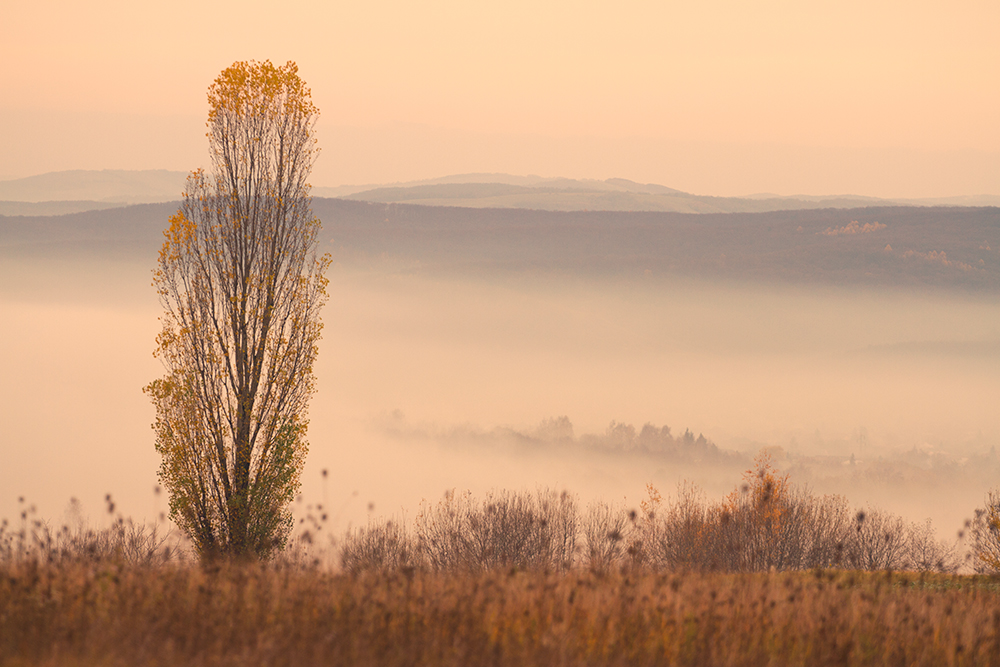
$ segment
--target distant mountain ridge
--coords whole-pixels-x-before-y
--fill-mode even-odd
[[[471,208],[503,208],[560,211],[646,211],[692,213],[736,213],[825,208],[856,208],[860,206],[887,203],[882,200],[864,199],[847,197],[806,200],[794,198],[772,198],[762,199],[698,196],[652,184],[646,185],[615,179],[603,183],[614,187],[587,187],[572,183],[561,186],[552,185],[526,186],[497,183],[446,183],[427,185],[383,187],[350,194],[342,198],[380,203],[401,203],[434,206],[453,206]]]
[[[0,181],[0,200],[35,203],[57,201],[90,201],[121,204],[154,203],[180,199],[188,172],[161,170],[71,170],[43,174],[19,179]]]
[[[471,174],[443,178],[428,182],[407,183],[366,189],[342,188],[336,193],[319,187],[314,193],[319,196],[333,196],[362,201],[476,208],[513,208],[558,211],[648,211],[694,213],[742,213],[829,208],[855,208],[867,206],[1000,206],[1000,196],[988,195],[908,200],[852,195],[825,196],[756,194],[744,197],[721,197],[696,195],[656,184],[643,184],[619,178],[602,181],[564,179],[543,179],[539,177],[510,177],[500,174]]]
[[[872,206],[1000,206],[1000,195],[986,195],[904,200],[852,195],[835,196],[755,194],[742,197],[718,197],[692,194],[657,184],[636,182],[620,178],[601,180],[490,173],[471,173],[386,185],[365,185],[312,188],[316,198],[341,198],[359,201],[471,208],[523,209],[557,211],[638,211],[696,213],[744,213],[831,208],[839,209]],[[161,170],[106,170],[98,171],[72,170],[0,182],[0,215],[19,216],[59,215],[133,204],[179,201],[188,172]]]
[[[738,197],[723,197],[696,195],[657,184],[636,182],[621,178],[603,180],[559,178],[488,173],[470,173],[425,180],[385,185],[340,186],[335,188],[318,187],[313,189],[314,196],[342,198],[381,203],[399,203],[476,208],[518,208],[555,211],[649,211],[691,213],[742,213],[829,208],[856,208],[868,206],[1000,206],[1000,195],[977,195],[915,199],[889,199],[859,195],[782,195],[762,193]]]

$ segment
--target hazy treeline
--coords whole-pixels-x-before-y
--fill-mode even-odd
[[[639,428],[630,423],[612,420],[603,433],[585,433],[577,435],[570,419],[566,416],[545,419],[532,429],[520,429],[509,427],[497,427],[485,430],[466,425],[446,429],[441,431],[409,424],[404,417],[389,416],[378,424],[386,434],[403,439],[432,439],[462,447],[479,446],[487,448],[500,448],[524,452],[552,451],[568,455],[583,453],[597,453],[636,456],[648,456],[662,461],[743,469],[751,458],[740,452],[721,448],[702,433],[695,434],[687,427],[683,433],[674,434],[670,425],[659,426],[648,421]]]
[[[605,454],[643,458],[661,463],[684,464],[683,471],[741,472],[751,463],[753,456],[742,451],[720,446],[711,438],[687,428],[676,433],[671,426],[647,422],[639,426],[628,422],[612,420],[602,433],[578,433],[568,416],[548,417],[531,429],[499,426],[486,429],[467,424],[443,428],[410,423],[401,412],[382,417],[374,422],[380,431],[391,437],[404,440],[431,440],[467,449],[473,447],[524,453],[551,451],[554,455]],[[775,465],[789,472],[793,478],[810,486],[826,486],[833,482],[840,486],[857,491],[876,486],[910,493],[920,489],[941,489],[962,484],[985,488],[1000,475],[1000,458],[994,446],[986,450],[983,442],[953,443],[950,449],[930,449],[926,446],[897,449],[869,442],[866,435],[848,439],[797,442],[794,451],[775,445],[763,447],[775,460]],[[826,453],[830,450],[845,452],[841,455]]]

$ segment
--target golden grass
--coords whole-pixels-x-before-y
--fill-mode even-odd
[[[226,564],[215,567],[178,563],[147,567],[106,562],[72,562],[55,565],[24,562],[0,565],[0,664],[7,665],[688,665],[1000,665],[1000,579],[978,576],[836,572],[832,571],[744,574],[539,572],[435,573],[416,570],[348,576],[314,568]]]

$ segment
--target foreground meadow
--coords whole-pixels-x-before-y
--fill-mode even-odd
[[[180,562],[155,565],[132,565],[107,561],[50,563],[25,561],[0,565],[0,665],[714,665],[1000,665],[1000,579],[981,576],[852,572],[830,570],[755,574],[661,573],[629,569],[601,574],[589,571],[448,573],[408,569],[347,575],[305,565],[196,565]]]

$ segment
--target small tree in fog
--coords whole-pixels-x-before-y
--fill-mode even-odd
[[[781,474],[775,467],[768,452],[762,451],[755,459],[753,468],[745,472],[743,486],[727,495],[722,504],[713,510],[710,517],[714,526],[713,548],[720,560],[718,565],[731,569],[750,571],[766,570],[770,568],[785,569],[793,557],[790,551],[795,542],[789,539],[798,526],[797,515],[798,506],[787,474]],[[726,563],[733,558],[736,562]]]
[[[278,68],[269,63],[239,62],[223,71],[209,89],[208,135],[213,166],[211,175],[198,170],[189,177],[181,209],[171,218],[153,278],[164,310],[156,352],[167,374],[145,387],[156,408],[156,447],[162,456],[160,477],[170,496],[170,516],[192,539],[200,554],[266,557],[283,546],[292,525],[289,504],[296,491],[306,452],[307,404],[314,391],[313,367],[322,325],[318,314],[325,299],[327,257],[315,255],[320,222],[312,213],[307,180],[316,153],[314,127],[318,112],[294,62]]]

